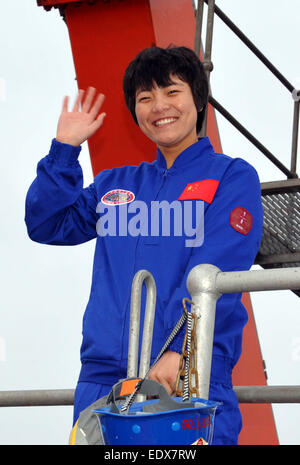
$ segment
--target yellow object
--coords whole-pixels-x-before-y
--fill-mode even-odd
[[[75,445],[76,443],[76,438],[78,423],[78,419],[74,426],[70,434],[69,443],[69,445]]]

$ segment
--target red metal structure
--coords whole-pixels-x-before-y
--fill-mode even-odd
[[[90,84],[106,95],[104,110],[107,114],[105,122],[105,130],[97,132],[88,142],[94,176],[103,169],[128,164],[138,165],[143,160],[152,161],[156,154],[155,147],[139,130],[130,116],[124,102],[122,90],[122,78],[127,65],[141,49],[154,45],[165,47],[172,43],[194,48],[195,20],[192,0],[37,0],[38,6],[42,6],[47,10],[53,7],[59,8],[66,22],[69,34],[78,85],[79,88],[86,89]],[[243,294],[243,302],[249,314],[249,322],[245,330],[243,354],[234,371],[233,381],[235,386],[250,385],[266,385],[266,377],[249,294]],[[239,444],[278,444],[278,440],[271,405],[267,404],[240,404],[244,425],[240,437]],[[221,143],[214,110],[209,104],[208,113],[207,133],[216,152],[222,152]]]

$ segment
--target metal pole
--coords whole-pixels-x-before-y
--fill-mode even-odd
[[[296,174],[290,171],[260,142],[241,124],[217,101],[209,94],[209,103],[217,110],[240,132],[259,150],[280,170],[289,178],[297,178]]]
[[[206,264],[202,264],[193,268],[190,272],[187,279],[187,288],[195,305],[192,306],[192,311],[196,314],[197,320],[196,339],[197,343],[196,354],[196,367],[198,374],[199,396],[208,400],[211,369],[216,303],[220,296],[224,293],[231,293],[249,291],[271,290],[282,289],[300,289],[300,267],[285,269],[275,269],[256,271],[223,272],[218,268],[212,265]]]
[[[297,169],[297,159],[298,139],[299,117],[300,90],[293,89],[292,95],[294,100],[294,110],[293,123],[292,142],[291,163],[291,171],[295,173],[296,173]]]
[[[33,390],[11,391],[0,391],[0,407],[5,407],[44,406],[73,405],[74,401],[74,390],[70,389],[60,389],[56,390]]]
[[[234,389],[240,403],[300,403],[300,386],[235,386]]]
[[[194,50],[198,57],[200,55],[201,47],[202,24],[203,22],[203,14],[204,0],[198,0],[198,4],[196,16],[195,40],[194,45]]]
[[[136,377],[137,375],[139,344],[140,316],[142,286],[145,281],[147,293],[145,314],[142,345],[141,352],[139,370],[139,376],[143,378],[149,369],[152,343],[153,328],[155,315],[156,297],[156,285],[152,274],[146,270],[140,270],[135,275],[132,283],[131,298],[130,328],[129,339],[128,360],[127,377]]]
[[[0,391],[0,407],[6,407],[59,406],[64,406],[73,405],[74,399],[74,389],[61,389],[59,390],[31,390],[9,391]],[[240,403],[300,403],[300,386],[234,386],[234,390]]]
[[[206,35],[205,50],[203,64],[207,77],[209,89],[209,94],[211,94],[210,85],[210,74],[213,69],[213,65],[211,60],[212,46],[213,32],[214,16],[215,0],[208,0],[207,26]],[[204,137],[206,135],[207,127],[207,107],[206,107],[204,120],[203,123],[202,128],[200,132],[200,137]]]
[[[215,283],[217,274],[221,270],[211,265],[203,265],[193,268],[190,272],[187,279],[187,288],[195,305],[192,306],[192,311],[196,316],[197,320],[196,333],[197,348],[196,346],[196,367],[198,375],[198,381],[199,389],[198,394],[200,398],[209,399],[209,392],[211,369],[214,329],[215,319],[216,303],[221,294],[217,289]]]
[[[216,277],[216,289],[221,293],[231,293],[242,292],[257,291],[293,289],[300,289],[300,267],[289,267],[291,268],[246,271],[230,272],[219,272]],[[205,267],[209,265],[199,265],[199,267]]]
[[[275,67],[245,35],[223,12],[216,4],[215,7],[215,12],[224,23],[238,36],[241,40],[262,62],[280,81],[291,93],[293,90],[293,86]],[[210,0],[205,0],[206,4]]]
[[[212,71],[213,67],[211,60],[212,46],[213,32],[214,16],[215,0],[208,0],[207,26],[206,37],[205,49],[204,60],[204,67],[207,74],[208,82],[210,77],[210,72]]]

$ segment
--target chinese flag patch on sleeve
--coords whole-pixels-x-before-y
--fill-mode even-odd
[[[251,213],[246,209],[242,207],[237,207],[231,211],[230,216],[230,224],[234,229],[242,234],[247,235],[250,231],[251,230],[253,221]]]
[[[213,200],[219,184],[219,181],[212,179],[207,179],[205,180],[199,181],[192,183],[187,184],[184,190],[181,194],[178,200],[188,200],[197,199],[202,200],[210,204]]]

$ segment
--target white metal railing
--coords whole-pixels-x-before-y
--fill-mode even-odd
[[[219,268],[206,264],[202,264],[193,268],[190,272],[187,279],[187,287],[193,302],[192,309],[199,321],[196,328],[197,348],[196,356],[199,388],[199,397],[208,398],[211,367],[212,349],[216,303],[223,293],[280,290],[293,290],[300,289],[300,267],[281,269],[276,269],[230,272],[221,272]],[[0,391],[0,407],[67,405],[72,405],[74,400],[74,389],[61,389],[59,390],[36,390]],[[152,332],[155,308],[156,292],[155,282],[151,274],[144,269],[137,273],[133,284],[131,305],[134,310],[135,318],[139,318],[140,290],[144,280],[147,288],[147,300],[146,311],[148,315],[146,319],[149,330],[144,331],[146,345],[140,365],[141,374],[146,373],[149,365],[149,352],[151,348],[151,337],[149,341],[149,332]],[[240,403],[300,403],[300,386],[235,386],[234,389]],[[128,364],[135,367],[137,363],[137,359],[135,355]],[[136,320],[130,331],[138,332],[139,328]],[[137,352],[137,345],[133,344],[129,352]],[[150,295],[148,300],[148,291]]]
[[[33,406],[37,407],[50,406],[72,406],[74,401],[74,389],[69,389],[47,390],[30,390],[0,391],[0,407],[28,407]],[[233,388],[237,395],[239,403],[260,403],[264,404],[273,403],[275,404],[300,403],[300,386],[281,385],[283,386],[236,386]]]
[[[253,271],[221,272],[220,269],[212,265],[205,264],[194,267],[190,272],[187,279],[187,287],[192,299],[196,306],[192,309],[200,320],[197,329],[196,335],[197,339],[197,350],[196,355],[199,386],[199,397],[208,398],[211,366],[212,350],[215,310],[217,301],[222,294],[227,293],[279,290],[289,289],[291,290],[300,289],[300,267],[296,267],[285,269],[273,269]]]

